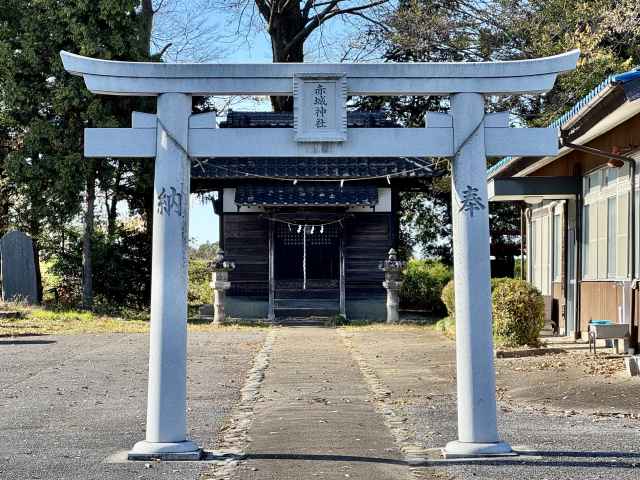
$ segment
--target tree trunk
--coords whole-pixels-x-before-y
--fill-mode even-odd
[[[88,164],[86,195],[86,210],[84,218],[83,252],[82,253],[83,265],[82,288],[82,304],[85,309],[92,309],[93,305],[93,285],[92,278],[93,274],[92,263],[92,240],[94,229],[94,209],[96,193],[96,183],[95,160],[85,160]]]
[[[141,5],[141,12],[140,10],[141,21],[140,50],[145,53],[147,57],[150,57],[151,47],[151,40],[153,25],[153,20],[155,12],[153,9],[152,0],[142,0]]]
[[[41,227],[39,219],[32,215],[31,217],[26,225],[24,225],[26,231],[30,236],[32,240],[32,245],[36,278],[37,292],[37,303],[41,303],[43,298],[43,290],[41,268],[39,258],[39,242]]]
[[[295,36],[304,29],[305,23],[299,8],[298,2],[289,2],[292,7],[275,16],[272,20],[272,24],[269,29],[269,33],[271,40],[273,62],[294,63],[300,63],[304,61],[304,42],[307,38],[303,36],[294,41]],[[280,112],[285,111],[293,111],[293,97],[289,96],[272,96],[271,101],[274,111]]]
[[[118,161],[112,192],[110,196],[105,192],[105,204],[107,212],[107,235],[110,240],[114,238],[115,234],[117,219],[117,205],[120,198],[120,184],[122,177],[122,163]]]
[[[115,229],[117,218],[117,199],[114,192],[110,196],[105,193],[105,203],[107,215],[107,237],[112,240],[115,234]]]
[[[0,238],[9,230],[10,224],[9,220],[10,204],[11,200],[8,188],[4,188],[0,187]],[[2,180],[0,178],[0,183]]]
[[[43,293],[42,276],[40,263],[39,258],[39,246],[37,238],[33,238],[32,241],[34,260],[36,278],[37,290],[37,303],[41,304],[43,300]]]

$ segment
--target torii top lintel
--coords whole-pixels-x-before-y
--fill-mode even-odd
[[[88,89],[95,93],[115,95],[154,96],[164,93],[177,92],[200,96],[215,95],[292,95],[294,74],[338,74],[348,77],[348,95],[445,95],[468,92],[479,93],[486,95],[540,93],[551,89],[558,74],[575,68],[579,55],[578,49],[556,56],[527,60],[497,62],[439,63],[322,64],[302,63],[226,64],[177,64],[99,60],[62,51],[61,55],[65,70],[83,77]]]

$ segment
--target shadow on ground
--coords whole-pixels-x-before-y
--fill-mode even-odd
[[[39,339],[35,340],[25,340],[12,338],[8,340],[0,339],[0,345],[47,345],[56,343],[56,340],[43,340]],[[34,336],[32,335],[25,335],[28,336]]]

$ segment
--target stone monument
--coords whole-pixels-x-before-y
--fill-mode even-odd
[[[7,301],[23,301],[29,304],[38,304],[38,290],[32,238],[19,231],[11,231],[4,235],[0,241],[0,274],[2,281],[2,300]]]

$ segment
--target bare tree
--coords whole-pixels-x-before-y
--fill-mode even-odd
[[[230,33],[243,37],[248,41],[250,34],[259,28],[265,30],[271,40],[272,60],[276,62],[303,62],[305,57],[305,43],[313,33],[317,31],[331,19],[351,17],[385,29],[384,23],[378,20],[389,5],[393,3],[389,0],[228,0],[217,0],[218,7],[235,12],[236,16],[235,31]],[[292,109],[292,99],[288,97],[271,97],[274,111],[286,111]]]
[[[164,59],[174,62],[186,61],[195,62],[204,62],[219,58],[225,50],[219,39],[221,28],[214,20],[217,3],[213,0],[143,0],[151,5],[153,13],[153,27],[150,37],[151,50]]]

